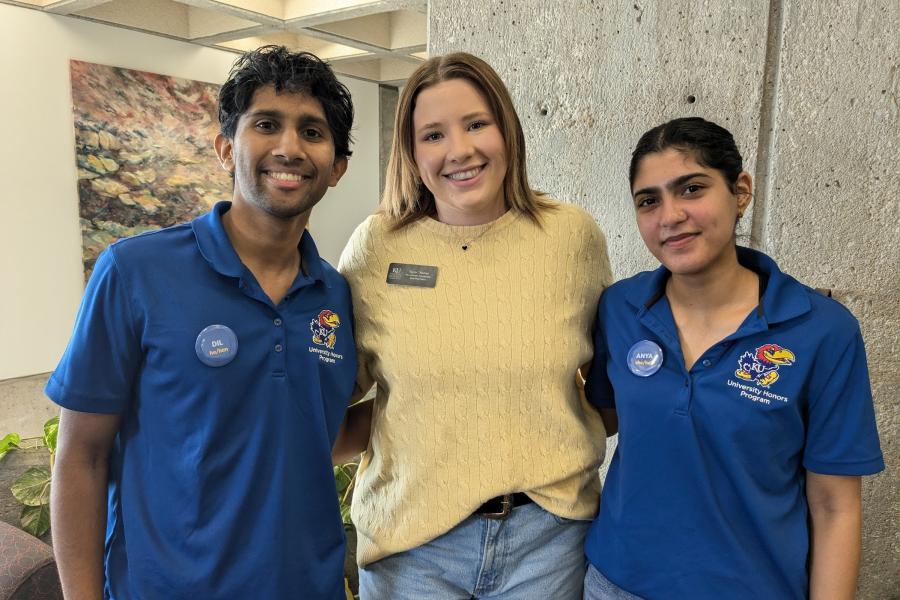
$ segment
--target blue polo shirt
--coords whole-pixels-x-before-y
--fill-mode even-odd
[[[647,599],[743,599],[808,597],[808,535],[805,472],[851,476],[871,474],[884,469],[876,428],[863,344],[856,319],[840,304],[813,291],[782,272],[768,256],[739,247],[739,262],[760,274],[764,287],[759,305],[733,334],[706,350],[689,371],[685,368],[675,323],[663,289],[669,274],[664,268],[640,274],[611,286],[600,299],[596,351],[585,391],[594,405],[618,410],[619,438],[603,491],[600,512],[586,539],[586,554],[593,565],[619,587]],[[645,376],[634,375],[628,364],[630,351],[641,341],[653,342],[661,351],[661,365],[655,373],[652,345],[639,346],[631,357],[632,365]]]
[[[63,407],[76,411],[121,414],[123,419],[111,456],[105,559],[106,597],[118,599],[171,599],[299,598],[336,600],[343,597],[344,536],[331,465],[331,449],[354,384],[356,365],[349,287],[340,275],[320,258],[308,231],[299,244],[303,269],[280,304],[274,306],[233,249],[220,220],[231,204],[224,202],[193,222],[119,241],[100,255],[86,290],[69,345],[45,389],[48,396]]]

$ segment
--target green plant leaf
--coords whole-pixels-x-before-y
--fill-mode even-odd
[[[10,450],[17,449],[18,445],[21,441],[21,436],[16,433],[9,433],[0,440],[0,459],[2,459]]]
[[[13,495],[19,502],[26,505],[35,507],[49,503],[51,473],[49,469],[45,467],[32,467],[16,480],[10,488]]]
[[[352,592],[349,584],[349,580],[345,577],[344,580],[344,584],[346,600],[354,600],[354,596]]]
[[[59,424],[59,416],[55,416],[47,421],[44,425],[44,443],[51,453],[55,453],[56,449]]]
[[[50,509],[49,504],[43,504],[39,506],[25,506],[22,511],[20,520],[23,530],[37,537],[44,535],[50,529]]]
[[[349,485],[352,479],[352,475],[348,471],[343,465],[334,466],[334,474],[337,493],[342,494]]]

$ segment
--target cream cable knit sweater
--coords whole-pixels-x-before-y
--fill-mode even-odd
[[[488,225],[453,227],[427,217],[393,233],[382,215],[371,216],[357,228],[343,253],[339,268],[351,284],[360,368],[358,383],[360,395],[377,383],[371,440],[359,470],[351,513],[358,532],[358,559],[360,566],[428,542],[460,523],[489,497],[522,490],[548,511],[566,518],[589,519],[595,515],[600,485],[597,472],[605,451],[605,433],[597,411],[583,402],[576,386],[576,369],[592,358],[591,332],[600,293],[612,280],[604,238],[592,216],[571,204],[559,204],[557,209],[542,212],[542,229],[512,210]],[[438,267],[435,288],[390,285],[385,282],[390,262]]]

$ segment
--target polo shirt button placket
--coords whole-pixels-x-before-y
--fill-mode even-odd
[[[692,401],[693,387],[692,375],[688,372],[684,372],[684,388],[681,393],[674,411],[676,415],[685,416],[689,414]]]
[[[273,373],[275,376],[284,376],[286,371],[285,346],[285,331],[283,319],[276,313],[272,318],[272,323],[274,327],[274,342],[273,349],[275,353],[274,360],[275,367]]]

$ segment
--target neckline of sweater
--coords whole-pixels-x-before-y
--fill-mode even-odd
[[[417,223],[434,233],[450,239],[472,239],[486,234],[489,230],[498,231],[506,227],[515,221],[520,213],[514,209],[509,209],[502,215],[496,219],[487,223],[475,225],[452,225],[441,222],[432,217],[425,217],[419,220]]]

